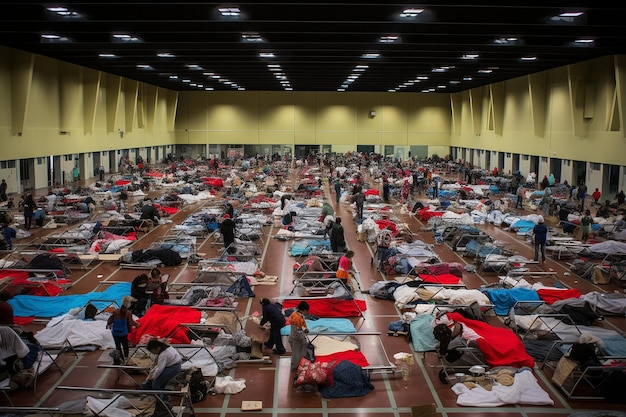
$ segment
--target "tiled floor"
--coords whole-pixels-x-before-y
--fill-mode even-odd
[[[230,371],[232,377],[246,379],[246,389],[237,395],[214,395],[194,405],[197,416],[212,415],[228,416],[240,413],[241,402],[245,400],[263,401],[263,411],[250,413],[257,416],[355,416],[411,416],[411,406],[434,403],[441,415],[454,417],[487,415],[537,417],[552,415],[568,415],[578,411],[599,409],[622,410],[624,406],[595,401],[577,402],[566,401],[564,395],[549,382],[550,375],[538,369],[534,373],[555,402],[554,406],[537,407],[507,406],[495,408],[469,408],[456,406],[456,395],[437,378],[436,357],[415,355],[416,364],[410,367],[410,376],[405,382],[399,373],[373,373],[371,380],[376,389],[362,398],[323,399],[318,393],[297,392],[292,385],[293,375],[289,368],[291,357],[271,355],[273,361],[270,365],[244,364]],[[70,386],[135,389],[131,379],[123,378],[116,382],[116,370],[97,368],[102,352],[81,352],[78,361],[66,353],[60,360],[65,373],[51,370],[40,377],[35,392],[21,391],[10,393],[15,405],[52,407],[69,400],[81,397],[85,393],[57,390],[56,386]],[[277,275],[280,279],[277,285],[260,285],[255,288],[256,298],[239,300],[239,316],[245,316],[260,309],[259,299],[263,297],[276,298],[288,294],[292,288],[292,267],[296,260],[288,255],[289,242],[268,238],[261,268],[268,275]],[[388,322],[397,320],[400,314],[391,301],[375,299],[365,294],[367,305],[360,331],[381,332],[387,355],[411,351],[406,338],[386,336]],[[367,244],[356,240],[356,225],[350,220],[351,216],[348,207],[336,207],[338,217],[342,216],[349,247],[356,251],[355,263],[364,290],[383,278],[370,263],[374,252]],[[102,274],[102,280],[131,281],[138,271],[122,269],[111,263],[102,263],[87,271],[74,270],[73,278],[76,283],[70,292],[82,293],[95,289]],[[567,269],[565,263],[549,260],[544,269],[551,268],[557,271],[563,284],[578,288],[583,292],[595,290],[608,291],[620,290],[613,284],[597,286],[574,276],[563,276]],[[524,256],[532,257],[530,246],[511,233],[489,225],[479,226],[500,241],[509,243]],[[178,267],[162,268],[178,282],[191,282],[196,276],[194,266],[183,265]],[[495,273],[464,273],[463,282],[470,288],[497,281]],[[152,241],[164,234],[173,225],[162,225],[140,238],[133,248],[147,248]],[[406,223],[427,242],[432,243],[431,233],[420,231],[423,225],[413,217],[403,216]],[[436,250],[444,261],[467,262],[444,245],[437,245]],[[208,238],[198,242],[198,251],[210,257],[218,253]],[[608,317],[602,326],[626,330],[626,319],[622,317]],[[198,206],[191,205],[172,217],[173,223],[180,222]],[[248,320],[246,328],[249,334],[264,335],[258,325]],[[492,324],[503,326],[501,320],[493,317]],[[275,228],[267,227],[268,237],[276,232]],[[363,346],[367,354],[371,347]]]

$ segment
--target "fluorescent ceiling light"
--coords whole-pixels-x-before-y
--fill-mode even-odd
[[[42,33],[41,38],[48,39],[59,39],[61,38],[60,35],[52,34],[43,34]]]
[[[151,66],[147,64],[137,64],[136,67],[140,69],[147,69],[151,68]]]
[[[195,83],[190,83],[189,85],[193,87],[197,86],[197,84]]]
[[[185,64],[185,67],[190,68],[188,69],[199,70],[203,68],[200,65],[196,64]]]
[[[577,43],[581,43],[586,44],[594,43],[594,39],[577,39],[573,42]]]
[[[122,42],[140,42],[141,40],[137,37],[133,36],[129,34],[113,34],[112,37],[116,40]]]
[[[67,37],[55,34],[41,34],[41,38],[42,42],[48,42],[52,43],[61,42],[70,42],[71,40]]]
[[[388,92],[392,92],[392,93],[397,91],[394,89],[389,89]]]
[[[364,70],[370,67],[368,66],[370,65],[356,65],[356,67],[355,68],[359,70]]]
[[[525,56],[520,58],[522,59],[520,60],[525,61],[533,61],[537,60],[537,57],[535,56]]]
[[[345,88],[338,88],[337,91],[340,92],[345,92],[346,91]]]
[[[396,42],[399,38],[399,36],[395,35],[385,35],[380,37],[379,42],[384,43],[392,43]]]
[[[479,72],[477,73],[488,74],[493,72],[493,70],[489,69],[481,69],[477,71]]]
[[[215,89],[212,87],[205,87],[204,90],[207,91],[212,91]]]
[[[460,84],[460,81],[456,80],[450,80],[449,83],[452,84]]]
[[[178,76],[176,75],[170,75],[169,78],[172,79],[178,79]]]
[[[260,52],[259,55],[260,57],[265,58],[274,58],[275,56],[273,52]]]
[[[237,88],[238,91],[245,91],[245,88],[241,87]]]
[[[418,76],[417,75],[416,80],[427,80],[430,78],[427,76]]]
[[[416,8],[406,8],[408,9],[404,9],[400,15],[400,17],[406,18],[409,17],[414,17],[422,13],[423,13],[424,9]]]
[[[185,83],[189,83],[192,81],[189,79],[183,79],[182,82]]]
[[[117,55],[110,53],[99,53],[99,57],[102,58],[116,58],[117,56]]]
[[[59,6],[57,7],[47,7],[47,10],[60,16],[65,17],[76,17],[80,16],[80,14],[74,10],[72,10],[66,7]]]
[[[573,12],[565,12],[558,15],[561,17],[578,17],[584,14],[584,12],[580,11],[577,11]]]
[[[361,58],[368,59],[375,59],[380,58],[380,54],[378,53],[364,53],[361,57]]]
[[[463,81],[472,81],[473,79],[473,77],[465,77],[464,76]]]
[[[466,60],[473,60],[478,58],[479,56],[479,54],[465,54],[461,56],[461,59]]]
[[[246,41],[253,42],[262,42],[265,40],[257,33],[244,33],[240,36]]]
[[[171,53],[167,52],[163,52],[161,53],[157,53],[157,57],[164,58],[168,58],[175,57],[175,55]]]
[[[219,7],[218,10],[222,16],[240,16],[241,12],[241,10],[236,6],[231,6],[227,7]]]

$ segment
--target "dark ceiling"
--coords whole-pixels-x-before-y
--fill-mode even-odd
[[[605,1],[543,1],[534,5],[527,1],[452,1],[421,3],[399,1],[383,4],[364,1],[320,2],[252,2],[220,3],[201,1],[121,1],[44,3],[27,1],[3,2],[0,18],[0,44],[92,68],[174,90],[220,90],[367,91],[456,92],[603,56],[626,53],[626,5],[614,0],[615,7],[604,7]],[[170,53],[171,57],[158,57],[157,53]],[[379,54],[377,58],[367,58],[365,54]]]

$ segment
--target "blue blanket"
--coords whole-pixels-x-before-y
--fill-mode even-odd
[[[305,320],[310,333],[311,334],[340,333],[356,333],[356,329],[351,321],[346,318],[320,318],[316,320]],[[292,326],[288,325],[281,328],[281,335],[289,335]]]
[[[413,351],[420,352],[431,351],[435,349],[438,343],[438,341],[434,338],[432,322],[434,321],[434,317],[430,314],[418,314],[410,323],[410,328]]]
[[[510,289],[485,289],[480,290],[487,295],[495,307],[495,311],[497,315],[507,315],[511,307],[518,301],[539,301],[540,299],[537,291],[523,288],[514,288]]]
[[[46,296],[22,295],[18,295],[8,300],[13,309],[15,316],[28,317],[32,316],[49,318],[59,316],[67,313],[74,308],[81,308],[93,300],[99,300],[114,301],[120,306],[123,296],[130,295],[131,283],[128,283],[120,283],[112,285],[103,292],[92,292],[84,294],[78,294],[52,297]],[[98,307],[98,303],[93,303]]]

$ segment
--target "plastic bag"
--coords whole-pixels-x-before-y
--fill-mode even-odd
[[[215,391],[220,394],[236,394],[242,391],[246,388],[245,379],[241,378],[239,379],[235,379],[230,376],[225,376],[223,377],[217,376],[215,380],[214,387]]]

